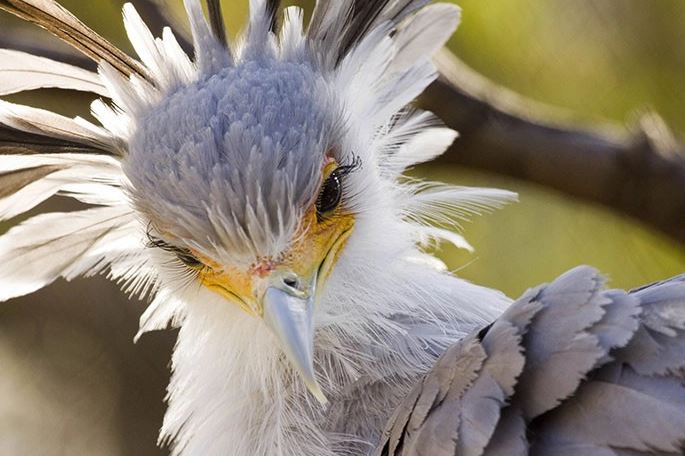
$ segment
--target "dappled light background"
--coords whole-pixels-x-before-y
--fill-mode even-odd
[[[155,447],[156,433],[162,421],[164,390],[175,332],[150,334],[133,346],[132,339],[145,303],[129,300],[102,277],[68,283],[60,282],[37,294],[0,305],[0,455],[142,455],[167,454]],[[662,0],[658,2],[589,0],[462,0],[463,24],[449,46],[465,62],[489,78],[532,99],[562,108],[578,122],[591,124],[612,121],[630,126],[639,113],[650,108],[660,113],[681,140],[685,131],[685,1]],[[580,263],[592,264],[606,273],[612,286],[631,287],[685,271],[685,248],[669,239],[643,227],[641,223],[533,185],[437,163],[412,170],[414,176],[462,185],[495,186],[520,192],[520,203],[462,224],[463,232],[477,250],[472,254],[444,246],[435,248],[451,269],[467,279],[500,289],[513,296]],[[121,1],[61,1],[98,31],[130,52],[120,19]],[[88,98],[81,94],[41,91],[15,97],[11,100],[48,108],[68,114],[87,115]],[[247,0],[223,2],[231,31],[238,30],[247,11]],[[0,33],[22,34],[4,13],[0,17]],[[56,199],[41,207],[50,210],[71,210],[68,202]],[[180,13],[180,0],[170,4]]]

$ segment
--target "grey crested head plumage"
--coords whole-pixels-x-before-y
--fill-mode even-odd
[[[132,184],[131,192],[138,208],[154,221],[156,227],[191,247],[235,263],[250,262],[261,256],[274,256],[286,249],[299,225],[304,211],[316,198],[325,157],[339,141],[343,112],[322,77],[307,64],[260,56],[220,70],[180,89],[142,114],[143,124],[130,139],[129,152],[124,169]]]

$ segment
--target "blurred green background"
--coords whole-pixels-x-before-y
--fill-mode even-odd
[[[60,284],[0,308],[0,365],[13,366],[0,376],[0,454],[54,454],[135,455],[166,454],[153,445],[163,414],[162,402],[168,371],[166,366],[174,336],[173,332],[149,335],[135,347],[131,342],[144,303],[126,301],[104,278]],[[610,120],[626,124],[637,111],[650,108],[660,113],[681,139],[685,128],[685,3],[681,0],[462,0],[463,24],[449,45],[461,59],[489,78],[532,99],[567,109],[575,119],[587,123]],[[463,225],[465,236],[476,248],[475,255],[445,247],[438,252],[452,270],[472,281],[501,289],[513,296],[580,263],[592,264],[606,273],[612,286],[631,287],[685,271],[685,247],[647,229],[638,222],[526,183],[452,167],[429,165],[412,171],[414,175],[461,185],[493,186],[519,191],[521,202]],[[64,4],[99,32],[129,51],[119,13],[122,2],[63,0]],[[48,91],[17,96],[11,99],[72,114],[87,113],[87,97]],[[223,2],[231,31],[238,31],[247,10],[247,0]],[[0,18],[0,37],[14,23],[3,14]],[[170,6],[181,12],[180,0]]]
[[[451,49],[473,68],[495,81],[533,99],[567,109],[572,116],[584,123],[609,119],[622,123],[632,120],[636,112],[649,108],[659,112],[680,137],[685,128],[685,2],[678,0],[643,1],[639,0],[495,0],[491,1],[465,0],[458,2],[463,9],[463,24],[450,42]],[[465,227],[466,235],[478,249],[473,261],[461,271],[462,275],[500,288],[515,296],[532,284],[546,280],[579,263],[593,264],[607,274],[612,286],[629,287],[681,272],[685,269],[685,251],[682,246],[648,231],[636,222],[531,185],[455,170],[454,173],[442,171],[435,177],[462,183],[505,187],[519,192],[521,202]],[[469,256],[446,250],[447,261],[453,268],[468,263]]]

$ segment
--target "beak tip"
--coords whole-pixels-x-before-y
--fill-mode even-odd
[[[315,380],[314,382],[308,382],[307,386],[311,394],[317,399],[321,406],[325,407],[328,405],[328,401],[325,395],[319,385]]]
[[[314,330],[313,325],[313,292],[308,298],[304,299],[295,296],[276,288],[268,288],[264,300],[264,318],[266,323],[276,337],[280,342],[282,350],[290,360],[293,366],[300,374],[308,390],[324,408],[328,403],[327,399],[315,377],[313,347]]]

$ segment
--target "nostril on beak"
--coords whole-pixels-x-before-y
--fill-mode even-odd
[[[313,282],[310,282],[310,279],[303,279],[297,274],[291,271],[280,271],[271,276],[271,286],[299,299],[307,299],[314,293]]]
[[[297,290],[301,289],[300,288],[300,283],[297,277],[293,275],[294,276],[287,276],[283,278],[283,280],[284,284],[290,288]]]

